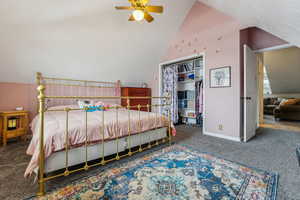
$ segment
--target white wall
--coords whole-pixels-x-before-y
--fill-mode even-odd
[[[25,1],[11,0],[1,0],[0,5],[0,27],[0,82],[12,82],[33,83],[35,72],[41,72],[48,76],[93,80],[120,80],[124,82],[145,82],[152,84],[153,77],[161,58],[167,49],[168,42],[175,34],[186,14],[195,0],[152,1],[153,5],[164,5],[166,11],[161,15],[154,14],[155,20],[151,25],[146,22],[128,22],[129,11],[118,11],[113,8],[117,5],[129,5],[129,1],[93,0],[78,0],[74,1],[64,0],[41,1],[29,0]]]

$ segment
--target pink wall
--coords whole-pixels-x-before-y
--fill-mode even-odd
[[[236,20],[226,15],[197,1],[190,11],[182,25],[175,38],[171,43],[165,58],[164,57],[164,62],[191,55],[198,53],[205,53],[205,79],[207,80],[205,86],[205,120],[206,132],[211,133],[220,134],[224,136],[239,138],[240,134],[240,69],[239,56],[240,40],[239,42],[240,25]],[[231,65],[232,75],[232,87],[228,88],[209,88],[209,69]],[[219,125],[223,125],[223,130],[219,130]]]
[[[30,111],[30,117],[32,118],[35,113],[36,115],[37,108],[36,85],[32,84],[18,83],[0,83],[0,110],[15,110],[16,107],[23,107],[25,111],[26,110]]]
[[[288,44],[287,42],[259,28],[255,27],[251,27],[246,29],[241,30],[241,37],[247,37],[247,41],[246,41],[248,45],[252,50],[256,50],[268,48],[281,45]]]
[[[240,31],[240,65],[241,71],[240,69],[241,79],[241,94],[245,93],[244,92],[244,53],[243,55],[244,49],[244,44],[247,44],[252,50],[256,50],[268,48],[286,44],[288,44],[287,42],[259,28],[255,27],[250,27]],[[240,115],[243,116],[243,115],[244,114]]]

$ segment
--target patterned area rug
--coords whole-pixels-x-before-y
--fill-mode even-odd
[[[120,165],[120,166],[108,169],[96,175],[84,178],[55,191],[49,193],[40,199],[49,199],[53,200],[62,199],[67,200],[74,199],[127,200],[125,199],[144,200],[190,200],[194,199],[209,200],[231,200],[236,199],[241,200],[245,199],[262,200],[275,200],[277,187],[278,175],[274,173],[247,167],[240,164],[215,157],[205,153],[200,153],[185,146],[174,145],[155,152],[143,157]]]

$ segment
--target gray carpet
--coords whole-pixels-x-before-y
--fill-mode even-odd
[[[300,200],[300,167],[298,167],[295,150],[297,145],[300,145],[300,133],[268,129],[261,129],[258,135],[248,143],[241,143],[233,142],[207,136],[201,135],[201,129],[191,127],[182,126],[177,127],[178,133],[175,139],[176,143],[186,144],[204,152],[208,152],[220,157],[248,165],[254,167],[279,173],[278,200]],[[21,199],[32,195],[36,192],[37,186],[31,184],[32,179],[26,180],[22,177],[27,163],[30,158],[24,154],[28,142],[11,142],[6,148],[0,147],[0,199]],[[87,172],[83,172],[49,182],[48,187],[50,189],[70,182],[81,177],[97,172],[97,168]],[[143,155],[137,153],[133,158]],[[126,160],[116,162],[125,162]],[[109,165],[114,165],[114,162]]]

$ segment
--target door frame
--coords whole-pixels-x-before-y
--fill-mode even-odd
[[[205,101],[206,93],[206,67],[205,52],[200,53],[194,54],[187,56],[181,57],[171,60],[166,61],[159,64],[159,75],[158,79],[159,83],[158,92],[159,92],[158,96],[161,96],[162,84],[162,72],[163,66],[168,65],[186,60],[193,59],[195,59],[199,57],[203,57],[203,72],[204,76],[203,81],[203,116],[205,116],[205,114],[206,108],[205,110],[206,105]],[[202,129],[204,133],[205,127],[205,120],[204,118]],[[159,112],[162,113],[162,109],[163,108],[159,107]],[[160,103],[161,105],[161,102]]]
[[[263,110],[264,90],[263,81],[264,77],[264,73],[263,69],[265,64],[263,54],[266,52],[284,49],[288,48],[295,47],[295,45],[289,44],[285,44],[283,45],[279,45],[268,48],[259,49],[254,51],[258,55],[258,59],[261,59],[259,60],[258,61],[258,94],[259,100],[258,98],[259,117],[258,122],[259,122],[258,126],[260,127],[264,122],[264,110]]]

